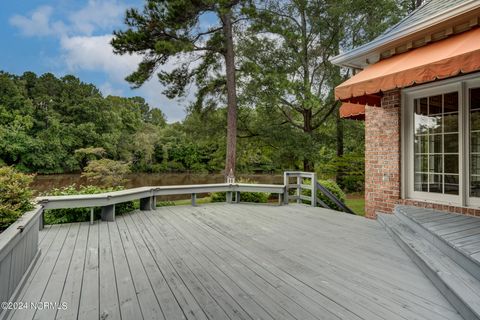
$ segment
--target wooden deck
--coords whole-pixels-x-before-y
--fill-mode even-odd
[[[406,214],[429,231],[447,241],[450,245],[480,264],[480,218],[458,214],[434,211],[435,210],[427,210],[418,208],[420,209],[410,209]]]
[[[32,302],[36,301],[66,303],[66,309],[35,310],[31,308],[10,313],[7,318],[18,319],[281,319],[390,319],[436,319],[461,319],[451,306],[394,242],[378,222],[328,210],[298,205],[281,206],[212,204],[199,207],[162,207],[155,211],[139,212],[117,217],[115,222],[82,223],[50,226],[41,231],[39,240],[42,254],[19,295],[18,301]]]

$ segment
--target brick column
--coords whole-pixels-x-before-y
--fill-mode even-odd
[[[376,218],[376,212],[384,212],[391,213],[396,203],[398,203],[400,198],[400,154],[401,150],[400,139],[401,132],[400,127],[400,90],[393,90],[385,93],[381,102],[381,107],[366,107],[365,134],[365,183],[366,217],[371,218]]]

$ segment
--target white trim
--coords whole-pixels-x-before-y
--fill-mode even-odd
[[[401,195],[402,199],[408,199],[446,204],[454,206],[460,206],[464,207],[471,206],[480,207],[480,198],[471,198],[469,187],[470,172],[469,163],[469,145],[470,141],[469,120],[470,109],[468,96],[467,96],[469,88],[480,86],[480,73],[477,73],[449,79],[402,90],[401,95],[401,139]],[[459,106],[459,148],[458,152],[459,158],[459,196],[454,195],[414,191],[414,156],[413,133],[414,116],[413,103],[414,99],[452,92],[458,92]]]

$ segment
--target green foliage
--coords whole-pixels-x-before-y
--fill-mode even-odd
[[[86,177],[88,180],[96,182],[98,185],[107,186],[119,186],[126,182],[125,176],[130,172],[130,164],[118,161],[107,159],[101,159],[99,160],[93,160],[89,162],[82,173],[82,177]]]
[[[336,196],[341,202],[345,203],[346,199],[346,195],[345,194],[339,186],[332,180],[319,180],[318,182],[323,186],[326,188]],[[317,197],[326,204],[332,209],[336,210],[340,210],[340,208],[332,201],[322,193],[319,190],[317,193]]]
[[[90,221],[90,208],[74,208],[72,209],[53,209],[45,211],[45,224],[55,224]],[[122,190],[124,188],[119,186],[115,187],[102,188],[95,186],[82,186],[78,187],[74,184],[72,185],[58,189],[54,189],[42,195],[45,196],[63,196],[85,194],[94,194],[118,191]],[[115,213],[118,215],[130,212],[136,209],[137,205],[132,201],[121,203],[115,205]],[[100,219],[101,208],[94,208],[94,219]]]
[[[33,208],[33,206],[31,202],[32,192],[29,186],[33,180],[34,176],[24,174],[19,172],[12,167],[0,167],[0,230],[5,229],[25,212]]]
[[[259,192],[242,192],[240,196],[241,203],[242,202],[265,203],[267,203],[271,193]],[[210,194],[211,202],[226,202],[226,192],[215,192]],[[242,183],[253,184],[258,183],[249,179],[244,179],[242,178],[238,180],[238,183]]]

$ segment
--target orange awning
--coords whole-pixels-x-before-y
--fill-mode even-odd
[[[480,27],[465,32],[392,57],[373,64],[340,85],[335,90],[336,98],[343,101],[373,105],[378,105],[378,100],[372,99],[372,95],[394,89],[451,77],[463,73],[467,73],[480,70]]]
[[[342,118],[346,118],[358,120],[364,120],[365,118],[365,105],[357,104],[353,103],[349,103],[343,102],[339,110],[341,119]]]

